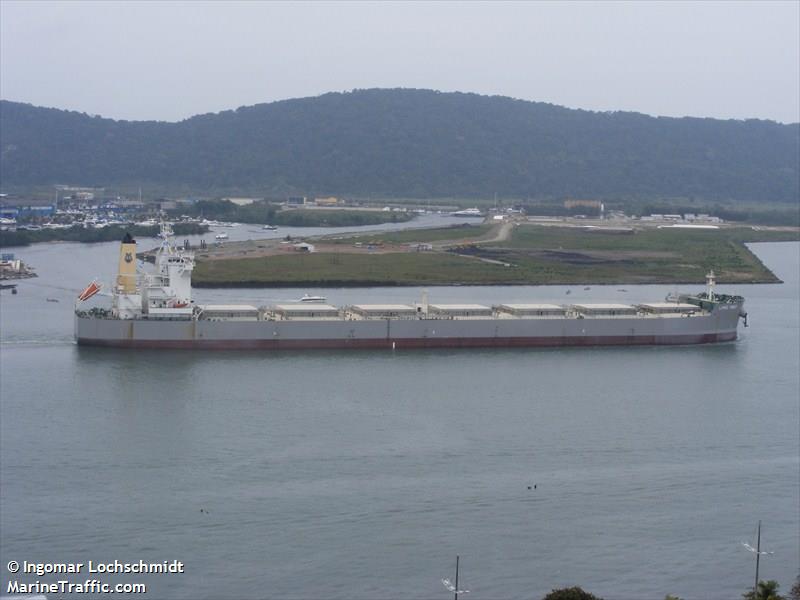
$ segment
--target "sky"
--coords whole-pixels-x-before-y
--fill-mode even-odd
[[[758,2],[314,2],[58,2],[0,0],[0,98],[119,119],[177,121],[195,115],[272,101],[361,88],[420,88],[499,95],[597,111],[634,111],[653,115],[800,121],[800,1]]]

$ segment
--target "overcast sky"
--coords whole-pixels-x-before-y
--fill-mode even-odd
[[[0,98],[118,118],[172,120],[264,102],[358,88],[407,87],[495,94],[593,110],[629,110],[655,115],[769,119],[785,122],[800,122],[800,2],[540,2],[266,3],[254,2],[40,2],[0,0]]]

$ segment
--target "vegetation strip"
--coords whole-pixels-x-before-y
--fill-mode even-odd
[[[192,217],[252,224],[300,227],[332,227],[373,225],[386,223],[405,222],[413,218],[413,214],[406,211],[390,211],[378,210],[301,208],[283,209],[279,205],[262,200],[241,206],[227,200],[202,200],[190,205],[184,205],[168,212],[173,217],[188,216]]]
[[[158,237],[159,226],[116,225],[100,228],[85,228],[79,224],[69,228],[61,229],[22,230],[14,231],[0,231],[0,247],[19,246],[25,246],[35,243],[57,241],[64,241],[90,243],[114,241],[119,241],[128,232],[135,237]],[[173,229],[176,236],[196,235],[208,232],[209,228],[205,225],[190,223],[174,224]]]

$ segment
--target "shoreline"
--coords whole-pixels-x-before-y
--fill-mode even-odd
[[[557,286],[561,287],[568,286],[578,287],[583,286],[594,287],[620,285],[705,285],[705,280],[663,280],[641,281],[621,280],[598,282],[585,281],[577,282],[556,281],[540,282],[521,282],[517,281],[505,282],[472,283],[458,282],[392,282],[364,280],[360,281],[347,280],[343,281],[332,280],[330,281],[300,282],[278,281],[265,282],[251,281],[221,282],[192,282],[192,287],[200,289],[240,289],[244,288],[261,289],[300,289],[309,288],[313,289],[336,288],[373,288],[378,287],[389,288],[434,287],[495,287],[512,286],[516,287],[527,286]],[[717,280],[717,285],[745,285],[784,284],[785,282],[776,276],[774,280],[760,279],[755,279],[747,281],[733,281]]]

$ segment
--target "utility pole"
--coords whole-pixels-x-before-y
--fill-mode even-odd
[[[454,600],[458,600],[458,590],[459,568],[459,556],[457,555],[456,567],[455,582]]]
[[[757,596],[757,592],[759,579],[759,565],[761,552],[760,549],[761,525],[761,520],[759,520],[758,523],[757,545],[756,552],[756,564],[755,577],[754,594],[754,598],[758,597]]]
[[[754,598],[757,598],[759,578],[760,555],[775,554],[771,551],[761,551],[760,543],[761,533],[761,520],[758,521],[757,536],[757,544],[754,549],[749,543],[742,542],[742,545],[749,551],[756,555],[756,562],[754,591]]]
[[[458,600],[459,594],[465,594],[469,593],[469,590],[459,590],[458,586],[459,574],[459,562],[460,558],[457,554],[456,560],[456,564],[455,585],[448,579],[441,579],[442,583],[447,590],[454,593],[454,600]]]

